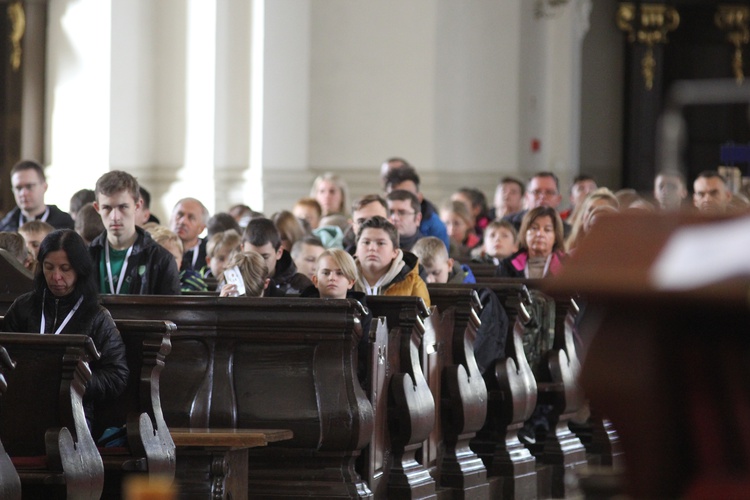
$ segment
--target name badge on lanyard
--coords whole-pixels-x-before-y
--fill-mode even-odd
[[[111,266],[109,246],[108,241],[105,241],[105,256],[107,275],[110,291],[113,294],[119,294],[120,292],[128,264],[128,260],[132,253],[133,247],[132,245],[128,248],[123,265],[119,274],[116,288],[114,284]]]
[[[73,316],[78,309],[82,302],[84,296],[81,296],[76,303],[71,311],[66,316],[63,321],[54,333],[54,335],[58,335],[64,328]],[[45,290],[42,303],[42,310],[41,319],[40,334],[45,334],[46,321],[44,313],[44,304],[46,300],[46,290]]]

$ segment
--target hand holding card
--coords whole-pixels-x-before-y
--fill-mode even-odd
[[[244,280],[238,267],[236,266],[224,270],[224,278],[227,284],[232,284],[236,285],[238,296],[244,296],[246,292]]]

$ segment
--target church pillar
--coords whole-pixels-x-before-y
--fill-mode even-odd
[[[664,92],[664,44],[667,40],[667,33],[676,29],[679,24],[679,15],[674,7],[661,4],[636,4],[628,2],[620,2],[617,14],[617,26],[627,34],[625,62],[625,80],[626,84],[625,99],[625,113],[623,179],[623,186],[645,192],[651,192],[656,171],[656,130],[658,117],[662,107],[662,96]]]
[[[262,166],[263,208],[267,215],[281,209],[291,209],[297,198],[307,196],[316,173],[310,170],[311,107],[315,104],[310,101],[311,61],[311,1],[305,0],[281,1],[265,1],[263,80],[262,139]],[[329,165],[311,165],[325,169]],[[259,167],[253,162],[251,169]],[[316,103],[320,106],[327,103]]]
[[[92,188],[99,175],[108,170],[110,159],[111,77],[111,2],[100,0],[52,0],[49,5],[46,113],[46,172],[49,185],[45,200],[64,209],[68,208],[70,196],[79,189]]]
[[[565,5],[549,6],[549,2],[530,2],[525,6],[524,19],[528,32],[537,36],[522,37],[524,61],[521,67],[522,74],[521,97],[521,146],[522,170],[528,178],[536,172],[543,170],[555,172],[561,179],[561,192],[565,195],[573,177],[579,173],[580,164],[581,92],[581,63],[584,38],[588,30],[588,20],[592,5],[591,0],[572,0]]]
[[[253,14],[253,4],[258,3],[245,0],[225,0],[217,3],[216,74],[215,103],[216,109],[214,134],[215,138],[214,168],[216,211],[225,210],[235,203],[246,203],[256,210],[258,194],[247,189],[247,185],[257,185],[257,182],[250,182],[249,176],[250,154],[252,145],[251,132],[252,45],[254,37]]]

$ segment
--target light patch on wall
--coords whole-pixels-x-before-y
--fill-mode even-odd
[[[50,3],[48,48],[49,52],[48,83],[48,131],[47,158],[50,163],[46,170],[49,186],[45,201],[67,209],[71,194],[83,188],[93,188],[97,178],[109,168],[110,79],[111,2],[100,0],[71,0]]]

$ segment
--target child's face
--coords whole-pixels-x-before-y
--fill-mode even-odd
[[[36,260],[38,253],[40,244],[46,235],[45,233],[38,231],[31,232],[27,231],[20,231],[20,233],[23,237],[25,241],[26,246],[29,252],[33,256],[33,260]]]
[[[314,285],[318,288],[321,298],[346,298],[347,291],[354,285],[354,279],[347,278],[334,259],[328,256],[323,256],[317,263],[317,269],[315,274],[312,279]]]
[[[229,248],[220,247],[216,247],[213,252],[213,256],[205,258],[213,276],[216,277],[220,276],[224,272],[226,265],[226,263],[231,252]]]
[[[469,228],[468,224],[460,217],[453,212],[445,211],[440,216],[446,227],[449,237],[459,243],[461,243],[466,239]]]
[[[302,248],[300,253],[294,261],[298,272],[307,276],[311,279],[316,273],[316,266],[318,258],[323,252],[325,248],[315,245],[302,244]]]
[[[505,258],[515,253],[519,249],[512,233],[509,229],[503,227],[497,228],[492,227],[485,230],[484,237],[484,250],[487,255],[498,258]]]
[[[182,261],[183,255],[177,244],[170,241],[161,244],[164,248],[170,252],[175,258],[178,270],[180,270]]]
[[[384,229],[374,228],[365,228],[362,233],[357,244],[356,255],[362,269],[371,274],[377,274],[384,273],[390,266],[397,254],[397,252],[388,234]]]
[[[453,259],[447,258],[438,258],[433,260],[432,266],[424,266],[427,277],[426,279],[427,283],[447,283],[451,271],[453,266]]]

